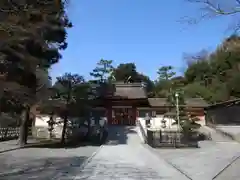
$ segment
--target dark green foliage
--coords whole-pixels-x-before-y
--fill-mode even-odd
[[[31,106],[35,104],[39,101],[39,91],[46,88],[36,71],[40,69],[45,69],[46,71],[61,58],[60,51],[67,47],[66,38],[67,34],[65,29],[72,26],[67,17],[65,10],[65,2],[58,0],[2,0],[0,3],[0,36],[1,40],[0,47],[0,71],[1,75],[0,84],[1,88],[0,95],[1,99],[4,95],[8,100],[6,105],[21,104],[22,106],[22,121],[20,131],[20,140],[21,146],[27,142],[26,129]]]
[[[121,64],[116,67],[113,71],[113,76],[115,77],[116,81],[121,81],[125,82],[129,80],[130,81],[134,82],[136,81],[138,77],[138,73],[136,69],[136,65],[133,63],[124,63],[126,64]],[[127,78],[131,77],[130,78],[130,79]]]
[[[175,112],[175,116],[172,117],[177,121],[173,124],[178,124],[177,111],[177,106],[178,104],[179,118],[179,122],[181,130],[185,138],[189,139],[194,135],[196,134],[196,130],[200,128],[201,125],[200,125],[194,122],[198,120],[197,117],[194,117],[189,113],[188,112],[185,105],[185,100],[183,92],[176,92],[176,91],[174,92],[168,96],[168,102],[173,106],[168,110],[174,112]],[[178,103],[177,105],[177,100],[176,93],[178,93]]]
[[[198,124],[193,121],[187,120],[186,120],[181,124],[182,132],[185,138],[190,139],[195,135],[197,134],[197,131],[195,131],[201,127],[202,126]]]
[[[164,66],[159,68],[157,74],[158,72],[158,77],[156,81],[155,82],[155,87],[153,91],[153,96],[158,97],[169,97],[170,94],[172,94],[172,89],[174,88],[173,83],[171,80],[175,75],[176,73],[172,70],[175,69],[171,66]]]
[[[57,82],[55,83],[54,88],[55,92],[57,92],[57,97],[64,101],[66,105],[66,109],[63,114],[64,120],[62,135],[62,143],[65,143],[65,139],[66,133],[67,123],[68,117],[72,115],[76,115],[76,112],[79,111],[75,108],[79,108],[77,103],[79,100],[79,95],[77,89],[80,86],[85,82],[83,77],[77,74],[65,73],[63,76],[57,77]]]
[[[101,83],[106,82],[108,78],[108,76],[109,76],[113,69],[112,62],[112,60],[106,60],[102,59],[97,63],[97,67],[94,69],[93,70],[93,71],[89,74]]]
[[[192,97],[201,97],[212,103],[224,101],[234,98],[240,98],[239,93],[240,87],[238,82],[239,78],[240,66],[240,54],[239,47],[240,43],[239,38],[236,38],[236,35],[228,38],[213,52],[206,55],[195,61],[193,56],[192,61],[188,66],[184,74],[187,82],[185,89],[186,95]]]
[[[103,85],[107,83],[112,83],[116,81],[118,82],[133,83],[145,83],[147,92],[150,94],[153,91],[154,85],[153,81],[147,76],[138,72],[134,63],[129,63],[121,64],[114,68],[112,64],[114,62],[111,60],[106,60],[102,59],[97,63],[97,67],[90,73],[91,76],[95,78],[95,80],[89,81],[92,84],[96,84],[100,83]]]
[[[61,56],[58,50],[66,48],[66,32],[65,28],[71,27],[71,26],[65,13],[64,4],[56,4],[57,1],[53,0],[49,0],[39,1],[40,0],[26,1],[22,0],[18,1],[10,1],[4,0],[0,3],[2,9],[0,13],[3,17],[0,21],[0,32],[1,38],[0,51],[1,63],[0,65],[1,73],[6,76],[5,80],[17,82],[19,84],[33,89],[37,89],[37,78],[35,75],[36,68],[48,68],[53,64],[57,63]]]
[[[53,98],[56,99],[58,98],[62,100],[67,104],[69,105],[72,103],[74,103],[81,98],[82,94],[80,93],[86,93],[81,91],[85,90],[85,81],[83,77],[77,74],[65,73],[63,76],[57,77],[57,80],[53,87],[54,95],[53,93]]]
[[[147,92],[149,93],[153,90],[154,86],[154,84],[150,79],[149,77],[145,75],[138,72],[135,64],[133,63],[124,63],[126,64],[121,64],[116,67],[113,71],[112,75],[114,76],[116,81],[129,82],[141,83],[145,83]]]

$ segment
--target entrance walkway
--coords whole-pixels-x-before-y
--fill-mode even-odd
[[[121,126],[114,127],[109,127],[109,136],[108,143],[102,146],[101,148],[92,159],[79,174],[75,179],[100,180],[113,180],[118,179],[127,180],[158,180],[162,179],[165,180],[187,180],[188,178],[180,172],[170,165],[163,160],[158,157],[142,145],[137,133],[136,130],[137,127],[131,127]]]

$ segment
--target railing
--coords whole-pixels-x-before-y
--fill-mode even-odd
[[[19,136],[19,129],[21,128],[17,127],[7,127],[3,128],[0,128],[0,141],[4,141],[8,140],[17,139]],[[29,128],[28,133],[28,135],[31,135],[32,133],[32,128]]]
[[[139,126],[140,132],[142,135],[144,139],[144,143],[147,143],[148,139],[147,141],[147,136],[145,131],[140,121],[138,119],[137,124]]]
[[[7,128],[0,128],[0,141],[8,140],[13,139],[15,139],[19,137],[19,128],[9,127],[5,127]]]
[[[181,132],[170,130],[152,130],[148,129],[147,132],[147,142],[150,146],[155,147],[172,147],[176,148],[183,147],[197,147],[198,145],[197,141],[192,141],[185,137],[184,136]]]

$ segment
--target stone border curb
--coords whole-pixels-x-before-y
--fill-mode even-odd
[[[84,169],[87,164],[92,160],[103,147],[105,145],[101,145],[93,154],[84,161],[80,167],[80,172]]]
[[[175,169],[182,174],[187,178],[190,180],[193,180],[188,174],[175,165],[166,160],[167,159],[162,158],[161,160],[165,161],[165,162]],[[158,154],[153,150],[155,148],[153,148],[147,144],[142,144],[143,146],[144,147],[148,149],[150,151],[156,156],[158,157],[156,158],[160,158]]]
[[[16,150],[23,149],[23,147],[17,147],[15,148],[11,148],[3,150],[0,150],[0,154],[7,152]]]
[[[236,137],[230,133],[224,131],[217,128],[214,128],[216,132],[221,134],[226,137],[237,142],[240,142],[236,139],[238,138],[234,138]]]
[[[235,137],[236,136],[232,134],[224,131],[211,124],[208,124],[210,125],[206,125],[213,129],[218,133],[227,138],[229,138],[229,139],[234,141],[240,143],[240,140],[239,139]]]
[[[214,180],[215,179],[220,175],[226,170],[236,161],[240,158],[240,155],[236,156],[234,156],[231,161],[232,162],[230,162],[223,168],[222,169],[222,170],[215,175],[212,179]]]
[[[4,150],[0,150],[0,154],[11,151],[22,149],[28,148],[34,145],[39,145],[36,143],[37,144],[31,143],[27,144],[25,146],[21,147],[20,146],[16,144],[17,147],[9,148],[8,148]],[[53,143],[51,142],[47,143],[44,143],[47,145]]]

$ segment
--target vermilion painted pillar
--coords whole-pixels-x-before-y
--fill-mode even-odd
[[[136,125],[137,117],[137,108],[136,107],[132,107],[132,115],[133,121],[133,125]]]
[[[111,125],[113,120],[112,115],[112,107],[113,106],[109,105],[107,107],[107,113],[106,111],[107,115],[107,120],[109,125]]]

